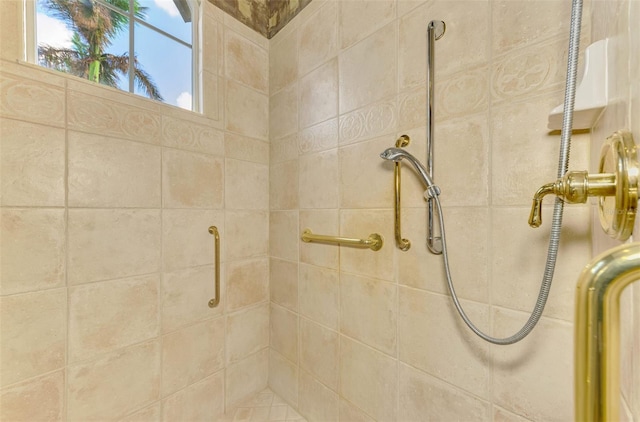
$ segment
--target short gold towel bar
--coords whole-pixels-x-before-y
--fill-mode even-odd
[[[301,237],[304,242],[313,242],[328,243],[365,248],[369,248],[374,251],[377,251],[381,249],[383,245],[383,237],[377,233],[370,234],[368,239],[361,239],[341,237],[322,235],[313,234],[310,229],[305,229]]]
[[[619,421],[620,404],[620,297],[623,289],[633,282],[640,280],[640,242],[622,245],[605,252],[597,257],[584,269],[579,278],[576,297],[575,332],[575,422]]]
[[[209,300],[208,305],[210,308],[214,308],[218,306],[220,302],[220,239],[219,232],[216,226],[210,226],[208,230],[210,234],[214,235],[214,245],[215,275],[215,297]]]

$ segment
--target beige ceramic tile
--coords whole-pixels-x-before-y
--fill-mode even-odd
[[[224,215],[222,211],[176,209],[165,209],[162,214],[163,248],[163,270],[168,271],[202,265],[212,265],[214,261],[214,237],[208,231],[209,226],[217,226],[221,240],[220,248],[225,249],[223,239],[227,238],[224,231]],[[221,256],[225,255],[220,251]]]
[[[77,132],[69,132],[69,175],[69,191],[68,202],[70,207],[159,207],[161,198],[160,187],[161,152],[160,147]]]
[[[389,135],[390,140],[390,144],[396,143],[393,137],[397,126],[404,120],[406,115],[411,115],[415,114],[420,102],[424,103],[424,99],[417,96],[415,101],[408,107],[403,104],[403,110],[399,111],[395,93],[394,95],[376,103],[367,105],[346,114],[342,113],[339,125],[339,145],[351,144],[361,140],[365,140],[384,135]],[[424,112],[420,115],[424,117]]]
[[[203,266],[164,274],[162,282],[162,291],[163,295],[161,305],[162,331],[166,333],[186,325],[220,314],[224,305],[224,292],[222,295],[222,300],[219,306],[213,310],[208,307],[208,299],[215,297],[214,278],[214,266]]]
[[[65,421],[65,371],[58,371],[11,386],[0,390],[0,416],[1,420],[20,422],[47,421]]]
[[[61,368],[65,365],[66,355],[67,330],[66,326],[67,302],[65,289],[55,289],[46,291],[1,297],[0,302],[0,315],[2,323],[0,327],[0,353],[2,357],[0,364],[0,379],[3,387],[35,376]]]
[[[340,84],[339,91],[340,105],[339,109],[342,114],[389,96],[395,93],[397,76],[396,47],[397,28],[394,24],[390,24],[376,32],[352,48],[342,53],[339,58],[339,78]],[[340,5],[358,4],[354,2],[345,2]]]
[[[231,314],[226,319],[226,362],[231,363],[239,361],[269,346],[269,306],[266,304],[263,305]]]
[[[337,271],[305,264],[300,264],[299,297],[299,310],[301,314],[319,323],[334,329],[338,330],[339,312],[339,300],[340,292],[338,272]]]
[[[497,406],[493,406],[493,420],[496,422],[526,422],[529,420],[509,412]]]
[[[478,397],[489,399],[490,371],[490,356],[488,344],[482,341],[463,324],[454,308],[450,297],[420,291],[402,287],[399,294],[398,339],[400,360],[424,371],[431,375],[447,382]],[[489,310],[487,306],[463,300],[461,303],[465,312],[475,325],[490,334]]]
[[[333,59],[314,70],[305,76],[300,80],[300,98],[299,123],[301,128],[306,128],[315,124],[337,116],[338,110],[338,59]]]
[[[268,348],[263,350],[237,363],[228,366],[226,370],[225,395],[226,407],[229,408],[266,388],[268,381]]]
[[[270,198],[269,202],[271,210],[277,210],[294,209],[298,208],[298,172],[299,162],[294,160],[283,162],[270,165],[270,173],[269,177],[270,185]]]
[[[297,42],[298,32],[294,30],[283,38],[279,38],[276,42],[270,42],[269,55],[269,87],[271,94],[278,91],[296,80],[298,76],[298,47]]]
[[[2,153],[0,160],[1,168],[1,200],[3,206],[63,206],[65,202],[65,144],[64,131],[60,129],[2,118],[0,122],[0,131],[2,135],[0,146]]]
[[[393,163],[381,159],[380,154],[386,149],[396,145],[392,137],[381,137],[368,141],[359,143],[339,149],[340,171],[340,204],[342,208],[389,208],[394,202],[393,192],[394,180]]]
[[[556,92],[564,89],[566,74],[568,40],[564,37],[555,37],[540,43],[507,53],[497,58],[492,64],[491,87],[492,101],[496,103],[530,95],[540,94],[546,92]],[[562,97],[558,95],[558,103],[562,102]]]
[[[295,363],[298,363],[298,345],[299,331],[298,314],[292,312],[272,303],[270,311],[270,347],[275,350],[289,360]]]
[[[445,22],[446,27],[445,34],[434,45],[435,69],[436,80],[440,81],[442,76],[488,60],[489,56],[489,1],[441,1],[427,2],[400,19],[399,26],[399,85],[401,89],[424,84],[426,80],[426,73],[427,25],[432,20],[440,20]]]
[[[548,246],[548,231],[550,226],[552,210],[545,207],[543,214],[543,227],[536,230],[528,226],[527,221],[529,212],[529,208],[512,208],[494,209],[492,218],[493,222],[492,235],[493,252],[492,267],[492,287],[494,304],[508,308],[531,312],[539,292],[545,266]],[[590,215],[588,207],[578,207],[564,206],[563,233],[559,248],[559,259],[556,264],[551,291],[545,310],[545,315],[570,321],[574,318],[575,285],[580,272],[590,259],[591,255],[589,221]]]
[[[254,209],[265,210],[269,208],[269,168],[267,165],[232,159],[225,159],[225,209]]]
[[[22,48],[23,43],[22,38],[23,32],[23,21],[22,17],[23,11],[22,4],[18,1],[5,1],[0,8],[0,40],[0,55],[3,59],[12,60],[21,59],[23,55]]]
[[[225,92],[224,78],[215,76],[217,74],[210,72],[202,72],[201,80],[203,81],[203,87],[202,89],[205,94],[202,100],[202,110],[205,116],[211,119],[211,123],[217,128],[222,129],[224,125],[225,105],[224,106]]]
[[[269,164],[270,144],[260,140],[249,138],[227,132],[224,134],[225,150],[225,157],[230,158],[241,159],[247,161],[264,164]]]
[[[62,84],[64,80],[55,76],[51,77],[50,72],[40,71],[32,71],[24,66],[17,66],[16,70],[18,74],[3,72],[1,78],[2,96],[0,96],[0,116],[58,127],[64,127],[65,93]],[[6,70],[6,63],[2,62],[2,71]],[[58,81],[58,86],[52,85]],[[45,79],[50,83],[44,83]]]
[[[337,392],[338,382],[339,336],[337,332],[325,328],[310,321],[305,318],[300,318],[300,366],[307,371],[324,384]]]
[[[163,205],[167,208],[223,208],[224,192],[224,163],[222,159],[200,154],[175,150],[165,149],[163,153],[163,172],[162,183]]]
[[[301,208],[337,208],[339,199],[339,166],[337,149],[307,155],[300,157],[299,166],[299,199]]]
[[[67,119],[69,129],[82,132],[93,133],[98,133],[104,136],[114,137],[153,144],[161,144],[161,117],[157,110],[160,105],[111,88],[101,87],[91,82],[75,80],[69,85]]]
[[[263,140],[267,140],[269,131],[268,114],[269,106],[267,96],[229,80],[228,80],[225,87],[226,97],[225,118],[226,116],[226,129],[235,133]]]
[[[269,267],[270,275],[269,281],[270,295],[270,300],[291,310],[296,311],[298,307],[298,263],[272,258],[271,258]]]
[[[464,117],[472,114],[486,112],[490,97],[487,88],[490,72],[488,65],[480,65],[467,68],[463,70],[442,78],[435,90],[436,101],[435,118],[438,121],[449,118],[458,117]],[[401,109],[401,114],[406,110]]]
[[[215,420],[216,417],[224,413],[224,370],[219,372],[193,385],[164,400],[162,405],[163,409],[162,420],[166,422],[179,421],[207,421]]]
[[[374,422],[374,420],[363,411],[341,397],[339,405],[339,420],[346,422]]]
[[[123,422],[161,422],[161,405],[159,401],[157,403],[149,407],[136,412],[128,416],[121,420]]]
[[[285,88],[274,94],[270,97],[269,106],[269,134],[271,139],[281,138],[296,132],[298,127],[299,114],[298,95],[298,83],[292,83]]]
[[[300,213],[300,233],[307,229],[317,234],[328,234],[339,233],[339,223],[338,210],[302,210]],[[328,268],[337,269],[339,261],[339,249],[332,245],[309,242],[300,242],[300,261],[305,263]]]
[[[463,120],[452,120],[441,124],[438,134],[438,138],[444,140],[459,140],[451,142],[441,142],[434,146],[434,153],[438,158],[434,170],[438,176],[438,185],[443,192],[441,196],[443,202],[449,206],[471,205],[476,206],[488,204],[489,152],[489,137],[485,114],[474,117],[470,117]],[[464,171],[465,177],[457,177]],[[460,143],[461,138],[467,140]]]
[[[537,0],[528,0],[524,1],[496,1],[492,6],[492,48],[494,53],[500,53],[531,42],[567,31],[566,23],[570,21],[571,4],[560,1],[541,2]],[[544,3],[545,7],[541,7]]]
[[[234,80],[264,93],[268,93],[269,75],[269,59],[267,51],[249,40],[230,30],[225,30],[224,35],[225,73],[226,77]]]
[[[214,73],[218,73],[218,68],[223,64],[222,61],[223,51],[219,50],[219,45],[222,43],[223,35],[222,27],[215,17],[208,13],[209,8],[205,7],[205,12],[202,16],[202,42],[201,40],[202,49],[201,58],[203,70]]]
[[[269,244],[269,213],[265,211],[227,211],[225,219],[225,235],[226,239],[222,240],[226,254],[226,260],[235,260],[267,255]]]
[[[549,135],[546,125],[548,111],[556,106],[560,97],[555,95],[541,97],[534,100],[501,107],[492,112],[493,120],[491,129],[493,134],[492,145],[492,163],[503,163],[503,165],[492,167],[492,201],[501,205],[523,205],[530,206],[531,197],[540,186],[555,180],[557,171],[557,161],[560,135]],[[588,145],[580,142],[573,142],[571,150],[571,169],[587,168]]]
[[[339,2],[329,1],[318,11],[307,19],[307,21],[301,25],[299,31],[298,58],[299,74],[304,75],[322,63],[331,58],[336,54],[337,46],[337,14]]]
[[[287,402],[297,406],[298,400],[298,367],[294,364],[283,357],[271,348],[269,351],[269,386]]]
[[[392,20],[396,17],[396,2],[393,0],[379,0],[375,1],[357,0],[345,2],[339,2],[340,8],[339,12],[340,26],[340,48],[347,48],[365,37]]]
[[[373,347],[390,355],[395,356],[397,345],[396,331],[397,321],[397,290],[396,285],[385,281],[357,276],[345,273],[340,273],[340,332],[351,337],[359,340]]]
[[[69,367],[68,372],[67,408],[69,420],[114,419],[124,416],[135,410],[152,403],[159,398],[160,362],[160,347],[159,342],[153,341],[126,348],[101,359]]]
[[[340,246],[340,267],[342,271],[355,273],[366,276],[373,277],[389,281],[393,280],[395,272],[394,264],[393,229],[393,212],[384,210],[342,210],[340,218],[340,236],[367,239],[371,233],[379,233],[385,242],[381,250],[375,251],[367,249]]]
[[[169,116],[162,116],[162,132],[163,138],[162,142],[163,146],[220,156],[224,155],[224,135],[223,131],[212,128],[210,124],[201,124],[182,118],[177,118]],[[208,92],[205,97],[210,96]]]
[[[0,240],[0,290],[3,295],[59,287],[65,285],[65,235],[66,227],[64,210],[58,209],[3,209],[0,214],[0,224],[2,228],[2,236]]]
[[[390,357],[352,340],[342,335],[340,341],[340,363],[339,367],[340,373],[339,382],[341,395],[377,420],[395,421],[397,416],[397,386],[398,368],[397,361]]]
[[[95,283],[69,288],[69,361],[74,362],[95,357],[101,354],[155,337],[159,333],[158,304],[160,281],[159,274],[120,280]]]
[[[446,230],[446,240],[451,276],[457,295],[461,298],[484,302],[489,302],[489,288],[490,248],[489,244],[490,216],[488,209],[484,207],[445,207],[443,211]],[[448,290],[442,255],[433,255],[426,246],[427,230],[427,214],[426,209],[405,208],[401,213],[402,235],[412,243],[408,251],[396,250],[398,262],[398,283],[448,295]],[[439,235],[440,231],[437,224],[435,235]]]
[[[571,324],[561,321],[548,319],[543,317],[531,335],[518,344],[509,347],[493,346],[494,361],[493,392],[493,402],[503,408],[532,420],[559,421],[573,420],[573,389],[572,385],[573,375],[573,330]],[[495,308],[494,315],[495,336],[513,335],[527,321],[528,314]]]
[[[299,148],[300,154],[307,154],[313,152],[323,151],[335,148],[338,146],[338,134],[339,128],[338,123],[338,119],[331,119],[326,121],[302,130],[299,135]]]
[[[154,272],[160,268],[160,212],[156,210],[84,210],[69,210],[68,237],[69,235],[68,282],[73,285],[100,280],[104,280]]]
[[[398,419],[404,421],[433,420],[444,420],[476,421],[478,422],[491,420],[490,404],[465,393],[439,380],[403,364],[399,364],[399,395],[400,399]]]
[[[269,300],[269,266],[267,257],[253,260],[229,262],[226,266],[226,286],[227,308],[229,311],[238,309],[242,307]]]
[[[218,318],[187,327],[163,336],[162,341],[162,379],[161,393],[164,398],[179,390],[203,379],[224,367],[225,335],[225,325],[224,318]]]
[[[298,248],[300,241],[298,230],[299,225],[298,220],[298,211],[272,211],[270,214],[269,236],[270,250],[270,256],[272,257],[296,261],[299,255]]]
[[[330,390],[304,371],[300,371],[299,378],[299,394],[298,409],[300,413],[310,421],[338,421],[338,394]]]
[[[280,139],[271,139],[270,146],[270,164],[293,160],[298,160],[298,134],[296,133]]]

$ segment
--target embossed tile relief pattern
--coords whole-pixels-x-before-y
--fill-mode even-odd
[[[378,158],[404,132],[413,140],[406,148],[424,162],[426,98],[426,24],[433,19],[445,20],[448,32],[435,43],[435,178],[442,192],[453,276],[461,300],[478,326],[496,337],[514,333],[525,320],[538,292],[547,245],[548,229],[532,230],[527,224],[531,195],[544,183],[555,179],[559,135],[548,132],[546,113],[563,99],[570,1],[446,1],[434,0],[313,1],[270,41],[270,97],[272,101],[271,174],[270,288],[272,306],[269,387],[308,420],[373,421],[465,420],[572,420],[572,355],[573,283],[591,256],[590,208],[577,206],[568,209],[554,289],[539,327],[523,344],[501,349],[482,342],[462,324],[447,296],[441,258],[426,251],[424,187],[407,164],[402,164],[403,235],[413,243],[406,253],[394,247],[393,165]],[[366,238],[369,233],[382,233],[386,243],[380,252],[299,241],[300,234],[306,227],[319,234]],[[572,168],[589,165],[589,135],[575,135],[572,150]],[[589,43],[591,14],[588,1],[584,11],[583,46]],[[544,207],[546,222],[552,208]]]
[[[269,331],[268,186],[269,164],[268,123],[268,46],[265,39],[226,17],[210,3],[203,1],[203,42],[204,114],[196,114],[16,61],[21,32],[5,33],[7,20],[21,21],[11,1],[1,1],[2,33],[0,72],[1,225],[0,256],[0,420],[83,420],[180,421],[214,420],[227,410],[267,388]],[[208,226],[217,225],[221,235],[222,298],[219,307],[211,310],[206,304],[214,295],[214,245]],[[229,85],[254,101],[248,103],[223,89]],[[225,71],[235,67],[253,70],[242,74]]]

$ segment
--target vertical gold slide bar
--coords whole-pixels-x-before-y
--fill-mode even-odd
[[[411,246],[411,242],[407,239],[402,238],[401,231],[401,162],[395,162],[394,175],[395,199],[395,238],[397,247],[403,251],[407,251]],[[408,135],[401,135],[396,141],[395,146],[398,148],[407,146],[410,142],[410,139]]]
[[[216,226],[210,226],[208,230],[210,234],[214,235],[214,249],[215,271],[215,297],[209,300],[208,305],[210,308],[214,308],[218,306],[220,302],[220,239],[219,232]]]

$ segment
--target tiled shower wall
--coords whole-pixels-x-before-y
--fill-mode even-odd
[[[487,345],[462,324],[446,291],[442,260],[426,250],[424,188],[403,164],[403,235],[413,243],[407,253],[395,248],[393,226],[393,165],[378,158],[403,133],[412,137],[407,149],[425,161],[425,31],[430,19],[445,20],[448,32],[436,43],[435,180],[441,188],[453,278],[466,311],[479,327],[495,336],[511,335],[525,323],[536,299],[544,268],[552,200],[545,206],[543,227],[536,230],[526,225],[533,193],[543,184],[555,180],[560,134],[547,131],[547,113],[563,100],[570,8],[569,1],[314,1],[270,41],[270,138],[271,142],[270,255],[271,320],[269,382],[272,389],[294,405],[310,421],[411,421],[426,420],[567,421],[573,419],[573,318],[575,281],[592,254],[589,206],[567,206],[556,276],[545,312],[536,330],[520,344],[504,347]],[[386,244],[379,252],[298,241],[305,227],[318,234],[365,237],[374,232],[383,234]],[[571,169],[589,168],[589,134],[573,136]],[[589,4],[585,10],[583,46],[590,40]]]
[[[0,117],[2,181],[0,319],[1,384],[0,419],[10,421],[162,420],[169,421],[211,420],[230,406],[267,387],[269,306],[268,299],[268,41],[203,1],[203,61],[204,115],[188,112],[16,61],[21,55],[21,1],[0,1],[1,77]],[[223,300],[217,309],[208,309],[207,302],[214,294],[213,237],[206,231],[211,224],[219,227],[222,237]]]

